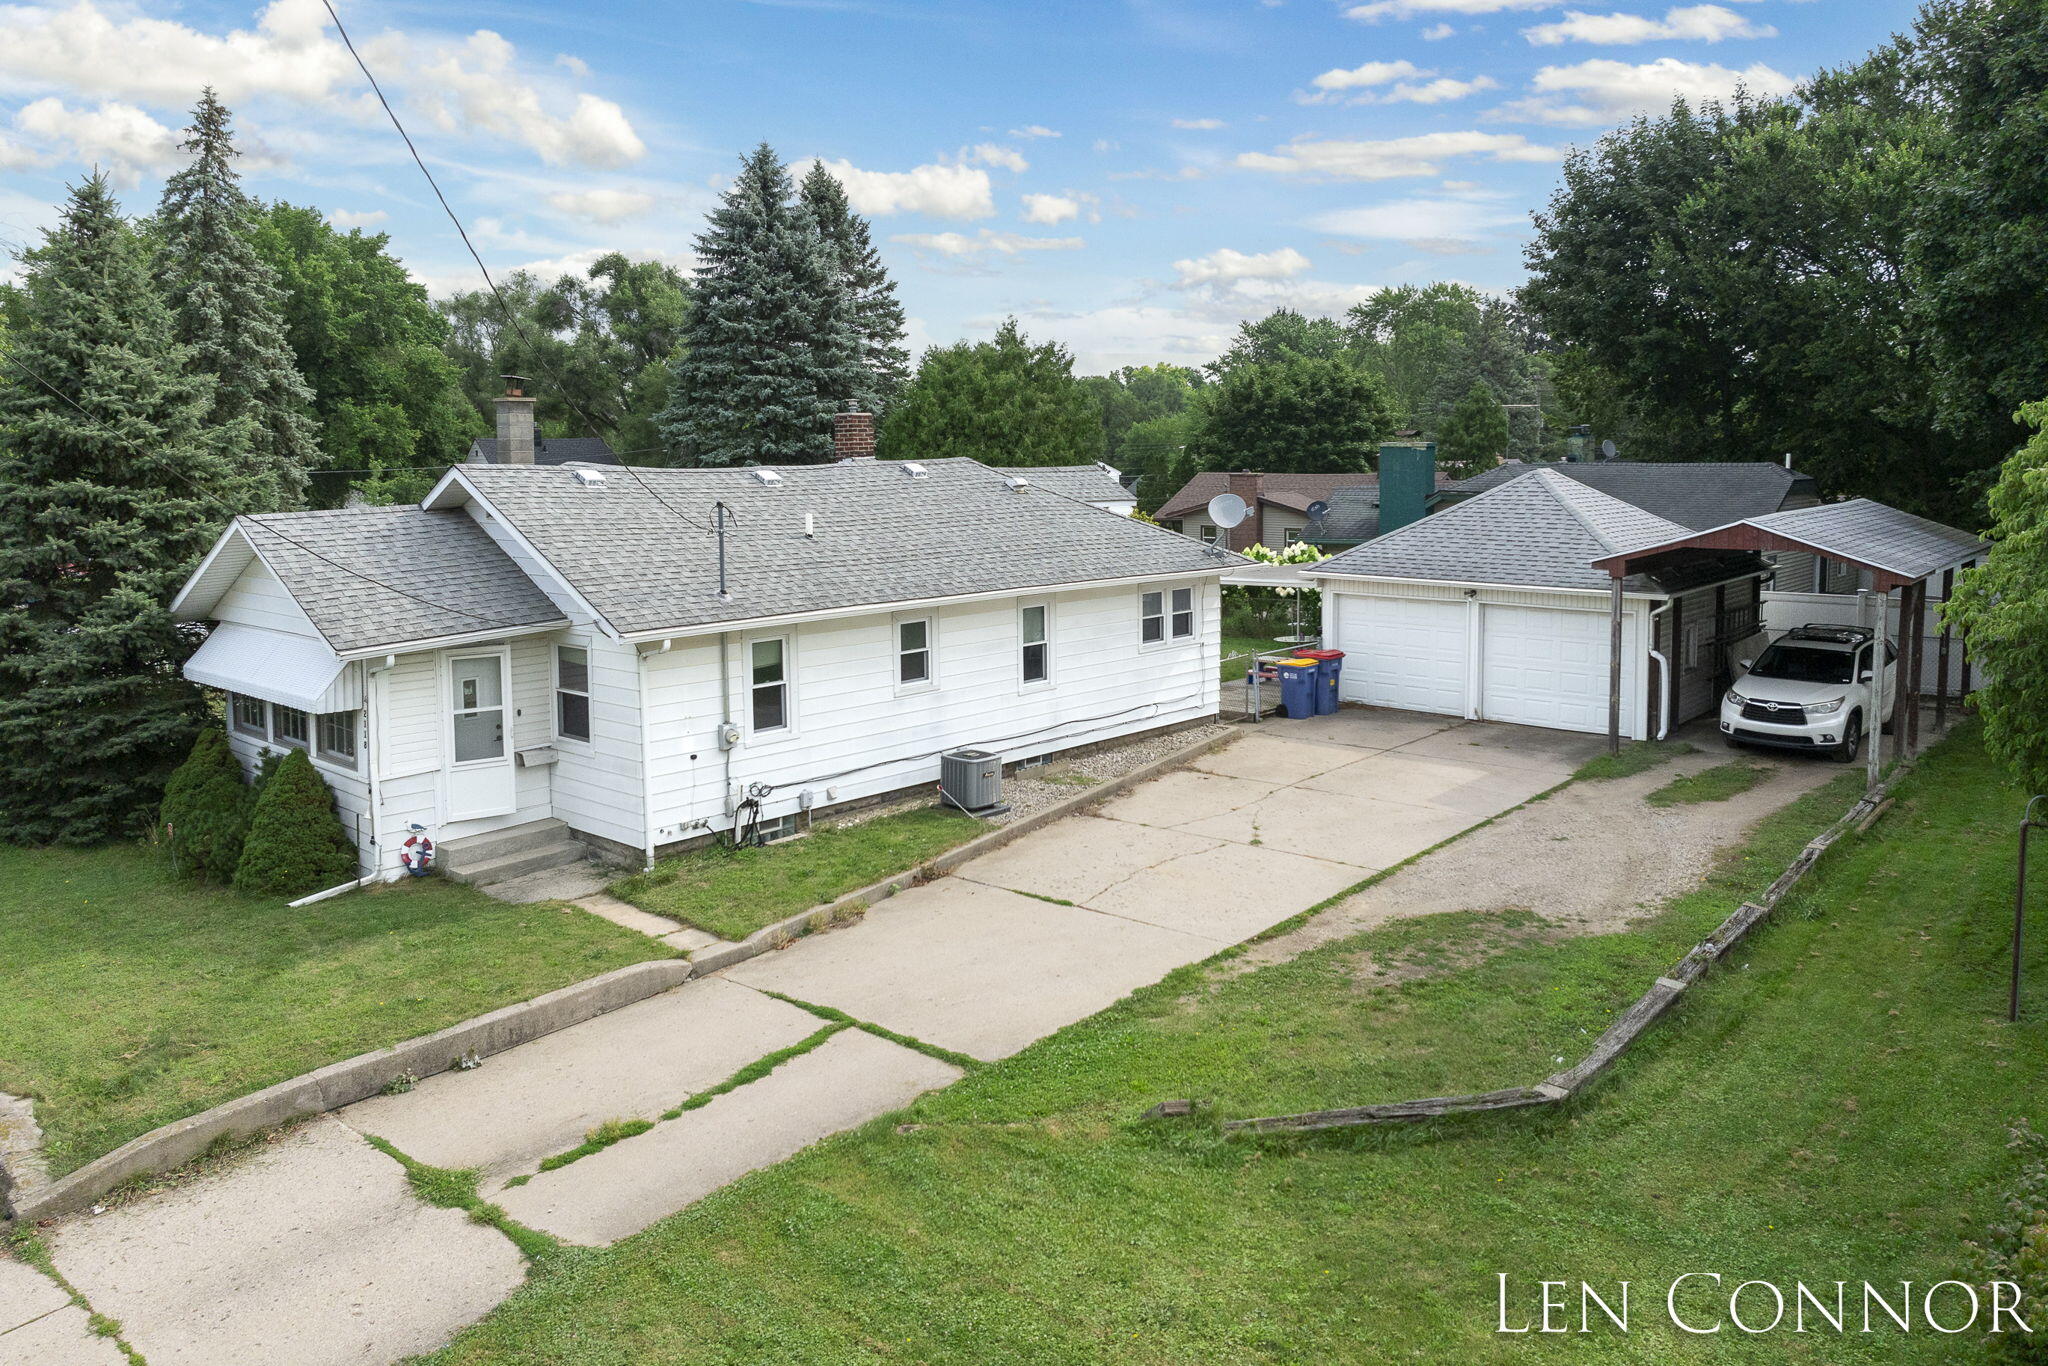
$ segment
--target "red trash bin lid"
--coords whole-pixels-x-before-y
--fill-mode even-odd
[[[1339,660],[1345,657],[1345,652],[1340,650],[1318,649],[1316,650],[1302,650],[1295,652],[1298,657],[1320,660]]]

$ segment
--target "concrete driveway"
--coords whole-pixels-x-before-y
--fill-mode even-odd
[[[264,1360],[307,1366],[373,1365],[436,1346],[507,1294],[522,1274],[510,1243],[455,1211],[425,1208],[407,1193],[401,1166],[362,1140],[375,1134],[420,1163],[481,1171],[481,1193],[521,1222],[573,1243],[608,1244],[818,1140],[892,1111],[962,1075],[950,1058],[1000,1059],[1189,963],[1204,959],[1565,780],[1600,738],[1350,708],[1334,717],[1262,724],[1180,770],[1042,829],[876,906],[862,921],[487,1059],[478,1069],[426,1078],[413,1091],[354,1104],[209,1175],[51,1231],[57,1267],[156,1366]],[[606,1119],[656,1120],[651,1130],[549,1171],[539,1167]],[[74,1329],[50,1295],[0,1281],[0,1310],[14,1297],[55,1329]],[[818,1039],[828,1020],[805,1006],[826,1007],[911,1040],[916,1048],[855,1026]],[[732,1087],[736,1073],[788,1051],[772,1070]],[[0,1366],[16,1333],[0,1322]]]

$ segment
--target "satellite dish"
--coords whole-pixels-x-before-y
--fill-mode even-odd
[[[1249,513],[1249,507],[1242,497],[1229,493],[1223,493],[1212,498],[1208,503],[1206,509],[1209,519],[1219,527],[1233,528],[1243,522]]]
[[[1329,510],[1329,504],[1322,500],[1311,501],[1304,511],[1311,521],[1321,520]]]
[[[1612,439],[1603,439],[1599,447],[1602,457],[1610,460],[1615,458],[1618,449]]]

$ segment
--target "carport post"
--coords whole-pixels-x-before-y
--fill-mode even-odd
[[[1936,698],[1937,732],[1945,732],[1949,695],[1949,681],[1951,662],[1951,628],[1946,616],[1946,604],[1953,594],[1954,568],[1944,571],[1942,587],[1943,603],[1937,658],[1938,677]]]
[[[1621,745],[1622,668],[1623,636],[1623,576],[1618,568],[1611,572],[1610,627],[1610,688],[1608,734],[1610,755],[1618,753]]]
[[[1881,780],[1882,696],[1884,673],[1884,628],[1887,611],[1885,596],[1867,589],[1859,591],[1859,623],[1872,632],[1873,645],[1872,658],[1873,695],[1880,699],[1876,709],[1880,716],[1874,721],[1866,721],[1866,747],[1867,789],[1874,791]]]

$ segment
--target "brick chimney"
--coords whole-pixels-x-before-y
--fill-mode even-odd
[[[1259,503],[1263,475],[1261,473],[1240,471],[1227,474],[1227,492],[1242,498],[1249,510],[1245,518],[1239,525],[1224,532],[1223,543],[1228,550],[1240,552],[1261,540],[1262,513]]]
[[[535,400],[523,393],[524,377],[508,375],[501,377],[507,384],[505,393],[496,399],[497,464],[532,466],[535,462],[535,433],[534,414]]]
[[[833,416],[833,440],[835,457],[842,460],[848,459],[874,458],[876,451],[876,419],[874,414],[863,412],[843,412]]]

